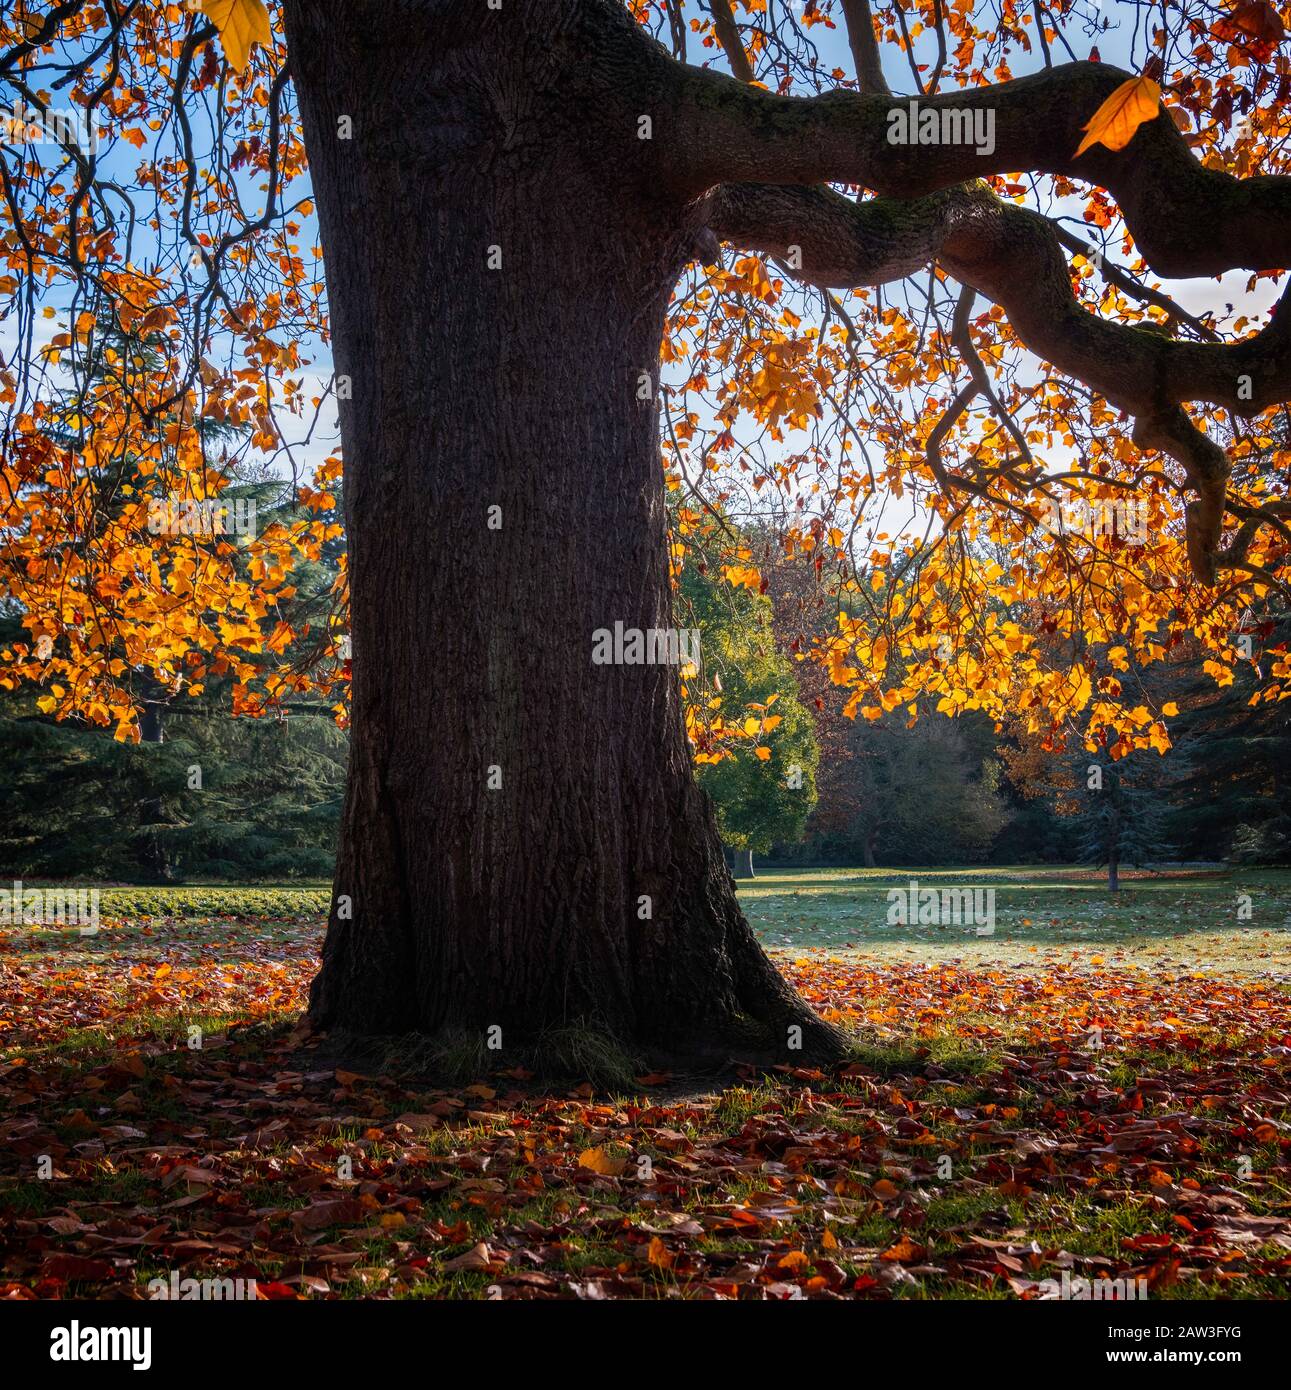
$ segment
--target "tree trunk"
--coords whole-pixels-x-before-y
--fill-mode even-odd
[[[1113,848],[1109,854],[1107,879],[1109,892],[1119,892],[1119,861],[1117,849]]]
[[[584,1025],[667,1054],[801,1056],[837,1052],[841,1037],[806,1008],[764,956],[737,905],[709,804],[693,781],[676,666],[592,664],[597,629],[672,627],[665,502],[654,397],[665,305],[695,235],[662,187],[652,142],[638,139],[640,114],[667,115],[639,85],[641,36],[620,6],[600,0],[549,6],[510,0],[502,7],[362,1],[331,7],[290,0],[285,9],[325,252],[336,371],[353,385],[341,398],[353,668],[351,753],[331,916],[310,1010],[314,1025],[363,1033],[500,1031],[503,1049],[533,1044],[557,1026]]]
[[[749,849],[735,851],[737,867],[735,877],[740,878],[746,878],[751,879],[756,877],[753,864],[753,851]]]
[[[145,743],[160,744],[164,742],[164,705],[156,701],[144,701],[140,720],[140,742]]]
[[[875,832],[867,831],[862,836],[863,848],[864,867],[871,869],[876,867],[874,848],[875,838]]]
[[[172,877],[170,858],[163,846],[159,830],[166,818],[164,797],[149,798],[141,803],[139,814],[143,829],[136,839],[136,857],[141,871],[151,879],[166,881]],[[167,706],[160,697],[164,692],[159,682],[147,679],[145,687],[140,718],[140,744],[161,745],[165,740],[164,718]]]

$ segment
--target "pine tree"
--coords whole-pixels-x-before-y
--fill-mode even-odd
[[[1069,762],[1070,785],[1063,792],[1077,806],[1072,819],[1078,861],[1094,867],[1106,867],[1109,892],[1119,891],[1119,872],[1123,865],[1142,867],[1167,859],[1172,851],[1165,833],[1171,775],[1165,768],[1162,755],[1152,752],[1135,752],[1116,760],[1104,755],[1092,755],[1083,749]]]

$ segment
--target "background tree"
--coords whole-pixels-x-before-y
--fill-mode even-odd
[[[713,799],[719,833],[724,844],[735,850],[739,873],[753,877],[753,854],[768,854],[774,844],[798,841],[817,799],[816,776],[819,754],[813,721],[799,699],[791,665],[776,647],[770,599],[706,579],[693,565],[682,574],[680,615],[696,624],[701,634],[701,684],[717,682],[723,707],[743,716],[742,731],[749,741],[737,741],[720,760],[700,764],[697,782]]]
[[[1167,781],[1162,759],[1154,753],[1132,752],[1119,760],[1094,756],[1082,749],[1070,759],[1065,789],[1059,794],[1071,811],[1076,859],[1096,867],[1106,867],[1109,892],[1119,891],[1119,871],[1124,864],[1139,867],[1157,864],[1171,857],[1172,849],[1167,839]]]

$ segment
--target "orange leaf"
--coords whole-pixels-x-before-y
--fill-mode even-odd
[[[658,1236],[653,1236],[647,1250],[647,1259],[650,1264],[662,1269],[670,1268],[673,1262],[673,1256]]]
[[[619,1176],[627,1165],[627,1154],[619,1157],[612,1156],[604,1146],[583,1150],[579,1156],[579,1166],[605,1176]]]
[[[881,1254],[880,1258],[885,1261],[894,1262],[904,1262],[922,1259],[927,1254],[927,1248],[912,1242],[907,1235],[902,1235],[897,1243]]]
[[[1082,129],[1088,132],[1073,156],[1078,157],[1094,144],[1102,144],[1114,151],[1121,150],[1129,143],[1138,127],[1159,114],[1161,99],[1161,88],[1150,78],[1142,76],[1125,81],[1108,97]]]

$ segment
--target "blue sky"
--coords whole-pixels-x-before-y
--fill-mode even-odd
[[[1246,272],[1235,272],[1218,281],[1163,282],[1163,287],[1187,309],[1197,313],[1232,303],[1250,315],[1268,310],[1277,290],[1270,281],[1261,281],[1252,295],[1245,294]],[[1130,67],[1136,66],[1131,48],[1133,7],[1108,0],[1100,8],[1108,26],[1097,39],[1103,61]],[[162,131],[144,152],[122,142],[105,162],[107,173],[130,183],[139,159],[166,155],[174,148],[169,133]],[[826,69],[835,65],[850,75],[853,62],[840,18],[837,30],[815,25],[809,34],[818,47]],[[306,470],[340,445],[334,411],[325,407],[314,439],[293,451]],[[306,371],[306,394],[321,394],[332,374],[330,355],[322,343],[311,343],[306,354],[313,359]],[[914,86],[905,57],[888,45],[884,50],[885,70],[893,90],[899,94],[913,93]],[[8,360],[20,348],[12,322],[0,323],[0,349]],[[1079,24],[1068,27],[1069,43],[1078,56],[1087,56],[1092,41]],[[725,67],[724,60],[716,50],[704,50],[692,41],[689,54],[692,61],[707,59],[711,66]],[[38,320],[36,344],[46,343],[59,330],[59,318]],[[317,223],[312,216],[305,218],[300,243],[303,251],[318,243]],[[1041,66],[1038,52],[1030,56],[1018,54],[1013,71],[1018,76]],[[262,196],[250,181],[244,181],[245,205],[252,216],[258,210]],[[936,55],[931,35],[925,33],[916,41],[917,56],[926,60]],[[151,247],[145,237],[137,246],[136,261],[145,262],[158,251],[155,238]],[[1068,207],[1052,209],[1079,218],[1081,206],[1074,202]],[[786,449],[802,446],[802,439],[788,439]],[[284,430],[292,423],[291,417],[282,416]],[[800,14],[804,4],[797,0],[794,6]],[[1056,459],[1054,464],[1064,466],[1068,460]],[[50,301],[57,310],[66,305]],[[218,349],[211,356],[219,361]]]

